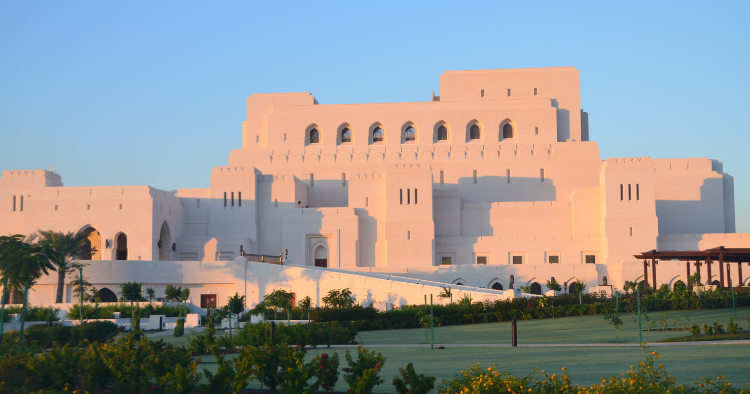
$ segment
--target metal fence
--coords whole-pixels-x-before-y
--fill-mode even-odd
[[[252,254],[244,254],[244,256],[248,261],[252,261],[268,263],[273,264],[283,265],[282,253],[278,255]]]

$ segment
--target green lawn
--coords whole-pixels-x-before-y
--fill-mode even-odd
[[[382,373],[386,382],[377,389],[377,393],[393,393],[392,379],[398,375],[398,369],[410,362],[414,363],[417,372],[438,377],[438,382],[447,379],[476,363],[487,366],[498,362],[500,369],[519,376],[527,375],[536,367],[558,374],[562,367],[567,367],[574,383],[589,385],[611,375],[617,375],[628,370],[629,366],[643,360],[643,353],[638,346],[617,347],[595,346],[552,347],[495,347],[451,348],[450,344],[510,344],[510,322],[484,324],[441,327],[435,328],[435,342],[448,345],[444,350],[404,347],[372,348],[388,358]],[[726,375],[728,380],[737,385],[750,384],[750,375],[747,371],[750,364],[750,340],[747,345],[681,345],[651,348],[662,355],[661,359],[670,374],[674,375],[679,383],[689,384],[699,377],[714,378],[720,373]],[[593,344],[614,343],[614,330],[604,320],[603,316],[575,317],[522,321],[518,322],[518,344]],[[357,339],[365,345],[394,345],[424,344],[426,332],[422,329],[398,330],[361,332]],[[671,328],[676,317],[694,324],[728,323],[732,309],[668,312],[666,317]],[[638,340],[637,323],[625,314],[625,330],[619,333],[620,342],[635,344]],[[688,331],[643,331],[644,342],[654,342],[663,338],[691,335]],[[737,309],[740,326],[748,330],[746,317],[750,316],[750,308]],[[205,356],[200,367],[214,372],[216,368],[213,357]],[[307,352],[310,358],[333,349],[317,348]],[[165,337],[165,341],[175,344],[185,344],[185,338]],[[658,322],[666,314],[652,312],[649,317]],[[340,376],[338,390],[345,391],[345,384]],[[341,361],[345,364],[344,349],[335,349],[340,353]],[[250,387],[259,388],[258,382],[251,382]],[[649,325],[644,321],[644,330]]]

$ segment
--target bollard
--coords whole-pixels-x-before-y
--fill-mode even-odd
[[[275,334],[275,322],[273,321],[271,321],[270,328],[270,335],[271,343],[273,343]]]
[[[517,347],[517,322],[515,318],[511,320],[512,328],[512,347]]]

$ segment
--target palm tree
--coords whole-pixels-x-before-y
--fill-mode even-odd
[[[81,232],[77,233],[69,232],[66,233],[48,230],[44,231],[39,231],[40,237],[40,242],[45,243],[58,254],[52,262],[57,266],[58,280],[56,298],[56,303],[63,303],[63,291],[67,272],[73,269],[77,269],[82,264],[73,262],[80,256],[86,254],[92,254],[96,252],[96,248],[91,246],[87,234]]]
[[[3,278],[7,280],[8,284],[16,288],[21,284],[23,289],[23,306],[21,318],[21,326],[19,332],[19,353],[23,352],[23,334],[25,326],[25,316],[27,312],[28,300],[28,289],[43,275],[48,275],[50,270],[55,271],[56,269],[52,261],[58,258],[58,254],[46,244],[36,243],[34,237],[28,237],[17,235],[0,237],[0,272]]]

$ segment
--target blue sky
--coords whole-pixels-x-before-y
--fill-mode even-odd
[[[700,157],[719,159],[734,177],[738,232],[750,232],[750,120],[746,95],[750,88],[750,2],[436,2],[298,2],[22,2],[3,1],[0,12],[0,170],[57,167],[67,186],[148,184],[165,190],[208,186],[211,166],[225,165],[229,149],[240,149],[245,100],[251,93],[311,91],[322,104],[343,103],[427,101],[432,90],[439,94],[439,75],[446,70],[573,66],[581,71],[582,106],[590,115],[591,138],[599,143],[602,157],[650,156],[655,158]]]

